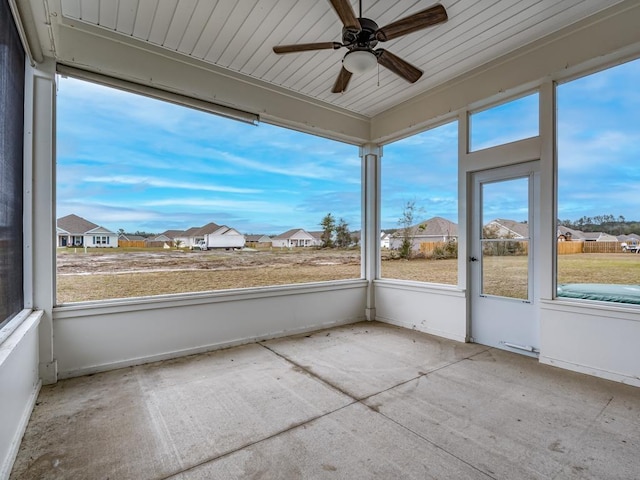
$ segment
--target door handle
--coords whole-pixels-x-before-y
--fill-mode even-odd
[[[469,256],[469,260],[470,262],[474,262],[478,261],[478,258],[477,258],[473,256],[471,256],[470,258]]]

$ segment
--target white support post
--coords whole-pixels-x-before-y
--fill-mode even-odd
[[[25,79],[25,163],[30,174],[31,185],[24,188],[28,192],[29,210],[25,210],[25,231],[30,237],[29,257],[25,263],[25,280],[30,283],[26,289],[34,309],[42,310],[43,314],[39,328],[39,375],[45,385],[57,382],[57,371],[53,348],[53,331],[52,312],[55,294],[55,139],[55,61],[49,59],[33,67],[27,64]]]
[[[375,293],[373,281],[380,277],[380,171],[382,152],[382,146],[368,144],[360,147],[360,154],[362,161],[362,210],[363,214],[362,223],[361,246],[363,254],[362,275],[368,282],[368,286],[365,313],[367,320],[375,320],[376,315],[375,308]]]
[[[470,287],[468,278],[469,272],[469,264],[467,260],[469,254],[468,250],[471,218],[472,212],[470,205],[469,197],[471,188],[469,184],[469,174],[467,168],[467,158],[469,150],[469,134],[470,130],[469,121],[469,113],[467,109],[463,109],[459,112],[458,119],[458,287],[465,290],[467,299],[466,312],[466,329],[465,340],[470,342],[471,320],[470,314],[471,308],[469,295]]]
[[[540,137],[542,141],[540,154],[541,170],[540,227],[540,238],[539,242],[540,260],[538,260],[541,290],[539,294],[541,299],[550,300],[555,298],[557,261],[556,251],[557,245],[557,204],[556,200],[557,196],[556,184],[557,174],[556,149],[556,128],[555,85],[553,81],[549,79],[540,85]]]

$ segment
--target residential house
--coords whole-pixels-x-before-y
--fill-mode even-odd
[[[150,240],[154,242],[161,242],[168,243],[172,242],[172,238],[163,233],[151,238]]]
[[[322,239],[324,232],[322,231],[309,231],[308,233],[314,238],[316,247],[317,246],[321,246],[323,243],[323,237]]]
[[[130,234],[122,233],[118,235],[118,240],[121,241],[125,241],[132,242],[134,241],[139,242],[143,242],[147,240],[147,237],[145,237],[141,235],[136,235]]]
[[[571,241],[594,242],[621,242],[626,240],[619,240],[622,238],[626,239],[629,238],[640,238],[634,234],[630,236],[616,236],[602,232],[585,232],[578,230],[569,228],[562,225],[557,226],[557,237],[558,241]]]
[[[204,236],[197,236],[196,233],[203,227],[191,227],[185,231],[180,232],[173,237],[174,242],[182,248],[193,248],[198,245],[199,242],[204,241]]]
[[[524,239],[529,239],[529,226],[527,223],[506,219],[496,219],[486,223],[483,230],[484,230],[489,238]]]
[[[390,244],[391,234],[381,231],[380,234],[380,247],[384,249],[390,249]],[[360,244],[362,239],[362,232],[359,230],[351,232],[352,242],[356,245]]]
[[[602,232],[583,232],[585,242],[616,242],[618,241],[617,237],[613,236],[613,235]]]
[[[381,231],[380,236],[380,247],[385,249],[389,249],[390,247],[391,235],[383,231]]]
[[[288,248],[305,247],[318,246],[322,245],[322,240],[303,229],[294,228],[272,238],[272,243],[273,247]]]
[[[118,234],[74,214],[71,214],[56,220],[57,241],[56,244],[59,247],[79,247],[102,248],[118,248]]]
[[[175,230],[168,230],[162,233],[159,237],[169,239],[183,247],[193,249],[203,243],[208,248],[242,248],[245,244],[245,237],[241,233],[234,229],[224,225],[220,226],[213,222],[211,222],[201,227],[192,227],[185,231]]]
[[[421,243],[430,242],[442,242],[457,241],[458,231],[457,224],[441,217],[436,216],[424,221],[410,227],[409,235],[413,240],[412,249],[418,252]],[[389,237],[389,248],[394,249],[399,249],[403,241],[403,229],[399,229]]]
[[[213,223],[211,223],[206,225],[196,232],[195,236],[199,237],[202,236],[204,244],[207,248],[212,248],[239,249],[244,247],[246,242],[244,235],[238,231],[225,225],[220,226]]]
[[[563,225],[557,225],[557,237],[558,241],[584,241],[585,237],[583,232],[579,230],[569,228]]]

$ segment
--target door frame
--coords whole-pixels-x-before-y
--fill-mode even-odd
[[[469,213],[469,222],[466,265],[467,265],[468,319],[468,341],[488,341],[490,346],[533,356],[538,356],[540,344],[540,287],[541,273],[536,265],[540,252],[538,244],[540,240],[540,221],[541,163],[538,159],[474,171],[469,174],[470,188],[467,209]],[[482,243],[479,236],[482,224],[489,219],[482,218],[483,212],[482,185],[527,177],[527,192],[529,235],[527,262],[527,298],[513,298],[482,294],[482,267],[484,258],[482,254]],[[486,333],[488,329],[486,323],[479,329],[477,319],[482,313],[481,303],[495,302],[496,310],[524,320],[521,330],[516,326],[501,339],[488,340]],[[478,339],[478,330],[483,330],[484,338]],[[480,262],[471,261],[471,257],[477,258]],[[511,324],[506,323],[504,327],[508,330]]]

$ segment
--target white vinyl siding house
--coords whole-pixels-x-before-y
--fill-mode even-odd
[[[95,224],[77,215],[71,214],[57,220],[57,239],[56,243],[57,247],[78,247],[101,248],[118,248],[118,234],[103,227]]]
[[[288,248],[303,247],[318,246],[322,244],[315,236],[303,229],[291,229],[273,238],[272,241],[273,247]]]
[[[223,248],[227,249],[238,248],[243,248],[245,244],[245,236],[233,228],[224,225],[220,226],[212,222],[201,227],[192,227],[185,231],[169,230],[160,235],[167,238],[171,238],[174,242],[178,242],[181,248],[188,248],[192,249],[199,246],[202,241],[208,248]]]
[[[434,217],[410,227],[410,235],[413,241],[413,250],[418,252],[421,243],[428,242],[442,242],[457,241],[458,231],[457,224],[441,217]],[[403,233],[401,229],[389,236],[388,248],[397,249],[401,247],[403,240]]]

